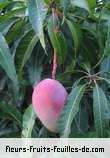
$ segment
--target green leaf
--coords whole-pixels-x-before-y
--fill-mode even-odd
[[[40,81],[42,72],[43,70],[43,66],[45,59],[45,54],[43,53],[43,49],[41,47],[40,43],[38,43],[36,48],[35,51],[34,53],[33,51],[33,57],[32,55],[27,65],[27,69],[30,82],[33,87]]]
[[[15,9],[8,12],[2,16],[0,16],[0,23],[9,19],[13,17],[16,17],[18,15],[24,12],[26,8],[24,7],[16,9]],[[15,16],[15,15],[16,15],[16,16]]]
[[[110,2],[107,3],[106,2],[102,9],[101,14],[101,19],[106,20],[110,22]]]
[[[17,22],[18,18],[12,18],[6,21],[1,22],[0,25],[0,33],[1,31],[3,35],[6,35],[9,30],[13,25],[14,24]]]
[[[30,57],[33,50],[38,41],[38,39],[36,35],[33,31],[33,30],[28,29],[30,30],[26,31],[26,33],[22,35],[18,41],[16,48],[16,50],[14,50],[16,55],[16,56],[15,60],[16,59],[18,74],[19,78],[22,76],[23,70],[24,67]]]
[[[28,0],[29,4],[28,11],[29,9],[29,18],[33,28],[34,29],[36,33],[39,38],[43,48],[45,49],[44,33],[43,32],[43,25],[47,11],[47,8],[45,3],[44,0],[40,1],[42,0],[35,0],[31,1],[33,0]]]
[[[71,0],[71,4],[79,7],[82,8],[86,9],[88,12],[91,12],[93,8],[94,10],[96,6],[96,0]]]
[[[79,25],[77,25],[73,23],[69,20],[66,20],[68,26],[72,35],[72,36],[74,43],[75,52],[77,52],[78,49],[81,41],[82,35],[81,29],[80,29]]]
[[[20,130],[11,128],[6,128],[4,129],[0,129],[0,138],[19,138],[20,136]]]
[[[51,2],[51,0],[44,0],[47,5],[48,3],[48,6]]]
[[[70,0],[66,1],[68,0],[60,0],[60,2],[64,10],[64,12],[65,14],[68,7],[70,4]]]
[[[106,97],[103,91],[97,84],[97,82],[93,90],[93,106],[94,118],[95,126],[98,137],[103,137],[107,136],[106,133],[106,129],[108,128],[109,124],[109,111],[108,102]]]
[[[31,36],[28,38],[25,37],[24,39],[25,41],[21,41],[21,46],[21,47],[25,46],[27,47],[24,49],[21,50],[25,52],[21,53],[23,54],[23,58],[22,59],[20,68],[19,72],[21,73],[26,63],[30,57],[33,50],[38,41],[38,39],[36,35],[32,35],[34,36]],[[28,45],[26,42],[26,45],[24,45],[23,44],[22,42],[24,42],[24,44],[25,44],[26,40],[28,43]]]
[[[79,105],[84,93],[85,89],[85,85],[76,85],[74,86],[73,84],[74,89],[73,87],[72,90],[69,96],[68,97],[67,101],[65,105],[62,113],[60,117],[58,128],[58,130],[61,134],[62,137],[68,137],[70,133],[70,130],[72,122],[79,110]]]
[[[108,25],[107,37],[106,41],[104,51],[103,57],[105,58],[109,56],[110,54],[110,22],[109,20]]]
[[[0,108],[0,119],[4,119],[4,118],[8,120],[13,120],[12,116],[11,118],[10,116],[11,115],[9,115],[2,110]]]
[[[104,59],[102,63],[101,64],[101,68],[100,69],[101,71],[109,73],[110,71],[110,55],[108,58]]]
[[[16,121],[20,128],[22,128],[22,116],[20,112],[16,107],[11,105],[4,102],[0,102],[0,110],[4,112],[2,113],[6,113],[6,118],[8,116],[12,118],[13,121]]]
[[[49,20],[48,25],[48,31],[49,35],[53,48],[56,48],[58,57],[58,60],[60,64],[64,64],[66,56],[67,50],[67,48],[66,41],[62,32],[61,31],[57,32],[54,32],[54,30],[57,26],[58,28],[57,24],[57,20],[53,21],[53,20],[52,16]]]
[[[18,54],[21,54],[22,50],[18,49],[20,45],[21,46],[20,42],[21,43],[21,40],[23,42],[23,41],[28,41],[29,37],[26,36],[29,34],[29,32],[31,32],[32,31],[34,35],[35,35],[34,31],[32,31],[32,28],[30,23],[25,24],[23,23],[24,26],[23,25],[22,32],[20,32],[20,34],[16,41],[14,42],[13,50],[12,51],[13,51],[13,57],[15,57],[15,56],[18,51]],[[24,49],[25,50],[28,44],[27,42],[25,43],[25,48],[23,47],[21,49]],[[25,40],[23,40],[24,38]],[[20,31],[21,31],[21,28]],[[31,35],[30,35],[31,36]],[[26,38],[26,39],[25,38]],[[28,39],[27,38],[28,38]],[[27,40],[26,39],[27,39]],[[23,44],[24,45],[24,44]],[[26,44],[27,44],[27,45]],[[18,49],[18,50],[17,49]],[[19,51],[20,51],[20,52]],[[23,53],[24,54],[24,53]],[[15,62],[16,62],[16,61]]]
[[[38,65],[37,62],[33,62],[35,63],[29,65],[28,68],[28,72],[31,85],[34,87],[36,83],[37,84],[40,80],[41,78],[41,74],[43,70],[43,69],[42,65]]]
[[[2,9],[12,3],[13,2],[6,1],[4,2],[0,2],[0,9]]]
[[[25,111],[24,115],[23,116],[23,124],[22,137],[25,138],[31,138],[31,136],[33,128],[35,121],[36,116],[33,110],[32,105],[30,105]]]
[[[97,138],[96,132],[94,131],[87,131],[89,132],[78,133],[73,137],[75,138]]]
[[[9,47],[8,46],[5,40],[5,39],[1,33],[0,34],[0,64],[7,74],[8,76],[13,82],[16,88],[18,89],[18,83],[17,76],[15,68],[14,61],[11,54],[10,53]]]
[[[104,78],[103,79],[106,83],[110,85],[110,79]],[[108,89],[108,86],[107,87]]]
[[[76,115],[75,120],[76,125],[77,123],[77,127],[81,133],[82,130],[83,132],[88,130],[88,125],[89,127],[88,120],[88,115],[87,106],[86,108],[87,104],[86,105],[84,101],[83,99],[83,103],[80,107],[78,115]],[[72,131],[72,133],[73,133],[73,132]]]
[[[17,20],[13,25],[14,26],[11,26],[6,35],[6,37],[5,37],[8,44],[9,45],[10,45],[20,36],[22,28],[23,22],[21,19]]]

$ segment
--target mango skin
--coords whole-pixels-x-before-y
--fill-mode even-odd
[[[51,131],[54,132],[56,132],[56,130],[58,123],[59,118],[62,110],[67,99],[68,94],[66,90],[60,82],[56,80],[47,78],[47,79],[42,80],[40,83],[35,86],[32,96],[32,102],[34,110],[38,117],[46,128]]]

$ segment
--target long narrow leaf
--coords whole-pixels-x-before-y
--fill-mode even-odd
[[[82,35],[82,34],[81,30],[79,26],[73,23],[69,20],[66,21],[72,35],[72,36],[74,43],[75,53],[78,49],[81,41]]]
[[[47,8],[45,3],[44,0],[40,1],[42,0],[35,0],[31,1],[33,0],[28,0],[29,4],[28,11],[29,9],[29,18],[33,28],[35,31],[40,40],[41,43],[44,49],[45,49],[45,44],[43,30],[43,25],[47,11]]]
[[[62,137],[68,137],[70,133],[70,130],[72,122],[74,118],[78,112],[79,110],[79,106],[80,102],[85,90],[85,85],[76,85],[72,90],[68,98],[66,105],[65,105],[59,121],[59,124],[58,129],[61,134]]]
[[[31,138],[32,130],[35,122],[35,118],[36,118],[35,114],[31,105],[25,110],[25,112],[23,116],[23,124],[22,137],[27,138]]]
[[[7,74],[8,76],[13,82],[16,87],[18,87],[17,75],[16,72],[14,62],[11,54],[10,53],[9,47],[8,46],[5,40],[5,39],[1,33],[0,34],[0,64],[3,68]]]
[[[106,129],[108,128],[109,124],[109,111],[108,102],[106,97],[102,89],[96,84],[95,88],[93,90],[93,104],[94,118],[95,126],[97,133],[99,137],[105,137],[106,135]]]
[[[16,46],[14,52],[15,50],[15,60],[17,64],[17,68],[19,79],[22,75],[23,71],[22,71],[25,65],[30,57],[32,52],[34,48],[37,43],[38,39],[36,35],[33,30],[30,30],[30,29],[26,31],[17,42]]]
[[[32,51],[36,44],[38,40],[37,36],[35,35],[34,35],[29,44],[27,47],[26,51],[25,49],[24,57],[23,57],[20,69],[20,71],[21,73],[24,66],[29,58],[32,52]]]

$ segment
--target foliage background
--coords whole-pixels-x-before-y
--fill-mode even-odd
[[[54,1],[48,0],[0,0],[0,137],[109,137],[110,133],[110,55],[110,4],[109,0],[58,0]],[[58,134],[51,133],[41,123],[34,113],[31,104],[31,98],[34,85],[38,83],[41,80],[48,77],[51,78],[52,65],[53,61],[53,49],[57,48],[57,57],[58,61],[57,74],[56,78],[64,85],[68,92],[69,96],[60,118],[58,128]]]

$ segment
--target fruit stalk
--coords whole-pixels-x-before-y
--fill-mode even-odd
[[[56,79],[56,73],[57,65],[57,61],[56,48],[54,48],[54,55],[53,64],[52,75],[52,79]]]

